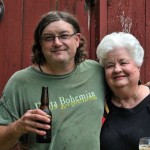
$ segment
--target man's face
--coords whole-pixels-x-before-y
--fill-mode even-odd
[[[76,51],[79,45],[80,39],[80,33],[74,33],[74,31],[72,25],[62,20],[61,20],[50,23],[43,31],[42,34],[42,38],[41,43],[42,51],[46,60],[46,63],[57,64],[65,64],[70,65],[74,64],[74,62]]]

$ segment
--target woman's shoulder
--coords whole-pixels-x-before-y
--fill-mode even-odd
[[[145,86],[149,87],[150,90],[150,82],[149,80],[146,84],[145,82]]]

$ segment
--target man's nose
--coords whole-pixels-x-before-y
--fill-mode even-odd
[[[62,42],[58,36],[56,36],[53,40],[54,44],[57,45],[61,45],[62,43]]]

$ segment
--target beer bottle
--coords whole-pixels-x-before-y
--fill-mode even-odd
[[[50,143],[51,141],[51,137],[52,123],[52,114],[49,108],[49,98],[48,91],[48,87],[42,87],[41,100],[41,102],[40,109],[47,113],[48,116],[51,116],[51,120],[49,124],[51,127],[49,130],[44,130],[46,131],[46,135],[43,136],[36,134],[36,139],[37,143]],[[42,123],[46,123],[44,122],[39,122]],[[41,130],[43,130],[42,128]]]

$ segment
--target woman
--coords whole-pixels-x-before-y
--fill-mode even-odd
[[[97,49],[97,57],[99,58],[100,64],[104,67],[106,80],[109,88],[106,98],[109,109],[109,113],[103,125],[100,136],[101,150],[139,150],[138,145],[140,137],[150,136],[150,92],[148,87],[141,84],[140,79],[140,69],[142,65],[144,56],[144,51],[138,40],[132,35],[128,33],[120,32],[118,33],[113,33],[108,35],[103,38],[99,45]]]

